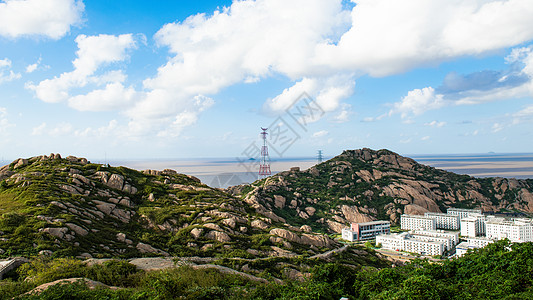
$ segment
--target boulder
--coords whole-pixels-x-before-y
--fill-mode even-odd
[[[252,227],[257,228],[263,230],[269,229],[268,228],[269,226],[264,222],[261,220],[257,219],[253,221],[252,220],[251,225]]]
[[[229,242],[231,241],[231,239],[227,233],[219,231],[218,231],[215,230],[211,231],[206,234],[206,238],[210,239],[215,240],[222,243]]]
[[[82,236],[86,236],[88,233],[88,231],[80,226],[77,225],[72,223],[65,223],[65,225],[71,229],[71,230],[77,234]]]
[[[190,233],[191,235],[194,239],[198,239],[201,235],[203,233],[204,229],[200,228],[193,228]]]
[[[136,245],[136,249],[140,251],[138,252],[145,253],[151,253],[160,254],[167,257],[170,255],[168,253],[159,249],[157,249],[148,244],[147,244],[140,242]]]
[[[279,208],[281,209],[285,207],[286,202],[286,198],[280,195],[274,195],[274,203],[275,207]]]
[[[122,189],[124,185],[124,178],[122,175],[116,174],[112,174],[107,181],[106,184],[108,186],[115,189],[122,190]]]
[[[47,233],[60,239],[63,239],[68,231],[68,228],[64,227],[59,227],[61,228],[44,228],[42,231]]]

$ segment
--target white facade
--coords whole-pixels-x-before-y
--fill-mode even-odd
[[[485,235],[486,231],[486,223],[487,217],[483,215],[479,214],[470,214],[470,217],[462,218],[460,222],[461,234],[462,236],[471,237],[480,236]]]
[[[486,246],[489,244],[494,242],[494,240],[486,238],[487,237],[477,237],[475,238],[468,238],[467,240],[468,244],[469,244],[477,248],[481,248]]]
[[[448,249],[452,249],[451,248],[459,243],[459,232],[455,231],[433,230],[416,230],[412,232],[414,235],[421,236],[421,235],[425,236],[440,237],[449,240],[448,245]]]
[[[341,232],[342,234],[342,239],[352,242],[357,241],[358,239],[357,233],[350,230],[350,228],[343,228]]]
[[[417,236],[413,236],[406,232],[398,234],[380,235],[376,237],[376,244],[381,244],[381,248],[398,251],[403,251],[417,253],[424,255],[442,255],[445,250],[445,241],[427,241],[421,239]],[[423,238],[427,238],[440,239],[435,237],[430,237],[426,236]]]
[[[406,230],[415,230],[422,229],[435,230],[436,228],[436,220],[434,219],[419,215],[410,215],[405,214],[401,215],[401,229]]]
[[[481,209],[474,209],[454,208],[448,208],[447,210],[447,214],[450,215],[454,215],[459,216],[460,220],[461,219],[469,217],[474,214],[479,215],[483,214],[482,213]]]
[[[382,234],[386,234],[390,233],[390,221],[370,221],[372,222],[358,223],[352,223],[350,228],[346,228],[342,229],[342,238],[351,242],[359,240],[367,240],[372,239],[378,235]]]
[[[428,218],[432,218],[436,220],[436,228],[439,229],[455,230],[459,230],[460,226],[460,220],[458,215],[450,215],[443,213],[426,212],[424,216]]]
[[[515,219],[503,220],[495,218],[486,221],[486,234],[487,238],[492,239],[498,240],[507,238],[512,242],[529,242],[533,241],[533,228],[531,219]]]

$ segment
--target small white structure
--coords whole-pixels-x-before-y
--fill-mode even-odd
[[[472,215],[482,215],[482,213],[481,209],[473,209],[455,208],[448,208],[447,210],[447,214],[450,215],[454,215],[459,216],[460,219],[466,218],[471,216]]]
[[[390,233],[390,221],[370,221],[372,222],[358,223],[352,223],[350,228],[346,228],[342,229],[342,239],[353,242],[359,240],[367,240],[372,239],[378,235],[382,234],[386,234]]]
[[[518,218],[520,219],[511,219],[501,220],[501,218],[491,218],[486,220],[486,234],[487,238],[492,239],[498,240],[507,238],[512,242],[529,242],[533,241],[533,225],[531,219]]]
[[[468,249],[472,249],[481,248],[486,246],[489,244],[494,242],[493,240],[482,237],[478,237],[476,238],[468,238],[467,241],[463,242],[456,246],[456,256],[459,257],[465,254],[468,250]]]
[[[401,224],[401,229],[406,230],[414,230],[423,229],[432,230],[436,230],[436,220],[434,219],[419,215],[413,215],[403,214],[402,213],[400,222]]]
[[[402,232],[404,233],[396,234],[380,235],[376,237],[376,244],[380,244],[382,248],[391,250],[400,251],[404,251],[422,254],[423,255],[441,255],[444,253],[446,246],[446,242],[442,241],[436,241],[423,240],[418,236],[414,236],[406,232]],[[430,237],[424,236],[425,239],[429,238],[440,239],[436,237]]]
[[[430,212],[426,212],[424,216],[428,218],[431,218],[436,220],[436,228],[439,229],[455,230],[459,230],[460,226],[460,219],[458,215],[450,215],[443,213]]]

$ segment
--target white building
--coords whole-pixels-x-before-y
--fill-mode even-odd
[[[455,230],[459,230],[460,226],[460,220],[458,215],[449,215],[444,213],[426,212],[424,216],[428,218],[431,218],[436,220],[436,228],[439,229]]]
[[[380,244],[382,248],[392,250],[399,251],[403,251],[417,253],[424,255],[441,255],[444,253],[446,246],[444,241],[428,241],[423,240],[416,236],[413,236],[406,232],[402,232],[404,233],[396,234],[380,235],[376,237],[376,244]],[[426,237],[424,238],[429,238],[440,239],[435,237]]]
[[[370,221],[372,222],[358,223],[352,223],[350,228],[346,228],[342,229],[342,238],[349,241],[366,240],[372,239],[378,235],[383,234],[390,234],[390,221]]]
[[[472,237],[480,236],[485,235],[486,229],[486,223],[487,217],[483,215],[479,214],[470,214],[469,216],[461,219],[460,224],[461,236]]]
[[[412,215],[402,214],[400,224],[401,222],[401,229],[406,230],[415,230],[422,229],[435,230],[436,228],[436,220],[434,219],[419,215]]]
[[[467,243],[477,248],[481,248],[486,246],[489,244],[494,242],[494,240],[484,237],[477,237],[473,238],[467,238]]]
[[[459,243],[459,232],[455,231],[433,230],[416,230],[412,233],[417,236],[426,236],[439,237],[444,238],[448,240],[447,245],[448,249],[452,248]]]
[[[492,239],[498,240],[507,238],[512,242],[529,242],[533,241],[533,225],[531,219],[513,219],[501,220],[501,218],[491,218],[486,221],[486,234],[487,238]]]
[[[448,208],[447,210],[447,214],[450,215],[454,215],[459,216],[460,219],[466,218],[474,214],[477,215],[482,215],[482,213],[481,209],[473,209],[455,208]]]

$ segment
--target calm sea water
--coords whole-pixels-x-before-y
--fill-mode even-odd
[[[224,188],[229,186],[252,182],[258,179],[258,161],[234,158],[209,158],[205,159],[171,159],[137,160],[112,160],[106,161],[114,166],[124,166],[138,170],[153,169],[157,170],[172,169],[182,173],[195,176],[210,186]],[[488,154],[466,155],[404,155],[414,159],[420,163],[460,174],[466,174],[477,177],[502,177],[523,179],[528,178],[533,178],[533,153],[520,153],[516,154]],[[290,169],[292,167],[298,167],[304,170],[318,163],[315,157],[301,157],[297,158],[271,158],[271,169],[273,174]],[[0,165],[7,165],[11,161],[0,161]],[[96,163],[104,163],[105,161],[92,160]]]

